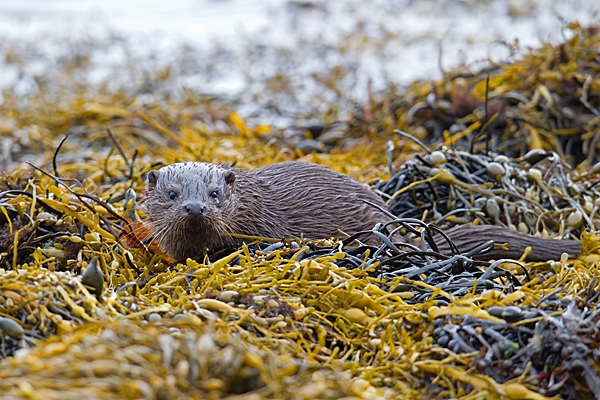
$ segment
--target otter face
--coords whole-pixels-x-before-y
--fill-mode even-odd
[[[172,164],[148,173],[148,180],[146,210],[155,238],[163,249],[176,259],[200,255],[204,251],[226,245],[228,227],[227,218],[233,212],[235,192],[235,173],[230,167],[198,162]]]

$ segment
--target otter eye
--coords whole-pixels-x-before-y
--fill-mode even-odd
[[[217,198],[218,200],[218,192],[216,191],[212,191],[211,194],[211,198],[216,200]]]
[[[175,200],[176,196],[177,198],[177,193],[174,191],[170,191],[169,196],[169,197],[171,200]]]

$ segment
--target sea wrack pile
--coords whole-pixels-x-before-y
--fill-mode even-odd
[[[581,113],[580,125],[568,134],[589,146],[579,156],[553,140],[567,131],[518,131],[532,141],[514,154],[501,154],[506,137],[498,133],[494,141],[460,144],[486,123],[465,133],[450,125],[430,137],[422,133],[433,125],[400,118],[374,103],[370,121],[353,124],[328,152],[304,153],[293,140],[267,126],[249,126],[234,113],[190,92],[183,99],[138,102],[139,93],[104,90],[59,99],[44,92],[25,100],[4,92],[2,134],[11,140],[3,143],[4,166],[11,166],[0,180],[0,391],[5,398],[216,398],[241,396],[253,398],[506,398],[541,399],[550,397],[592,399],[598,397],[598,295],[597,181],[593,111],[598,105],[597,76],[590,72],[571,82],[578,88],[571,100],[585,96],[586,103],[572,103]],[[234,163],[243,168],[292,159],[318,162],[372,184],[398,215],[370,230],[342,241],[269,238],[205,259],[172,263],[150,242],[136,241],[131,232],[139,232],[146,175],[153,168],[183,159]],[[510,65],[499,66],[501,79],[490,77],[488,99],[501,91],[497,88],[513,82],[515,91],[529,100],[521,115],[557,121],[547,102],[555,97],[553,79],[594,70],[593,53],[599,36],[592,28],[580,29],[559,47],[548,46],[514,63],[539,63],[530,80],[508,80]],[[483,238],[478,249],[464,254],[443,235],[449,226],[476,221],[501,225],[541,236],[582,239],[582,256],[537,262],[516,260],[478,261],[476,256],[492,246]],[[464,118],[484,121],[483,95]],[[457,77],[424,86],[457,90]],[[380,247],[363,246],[359,239],[373,234],[383,239]],[[564,69],[560,54],[583,54]],[[486,79],[485,70],[468,78],[483,89]],[[402,98],[415,100],[426,92],[418,85]],[[31,164],[15,167],[13,162],[38,154]],[[542,77],[551,96],[545,96],[536,79]],[[591,161],[573,167],[582,154]],[[413,138],[426,141],[430,149],[424,150]],[[412,137],[392,133],[398,128]],[[441,115],[434,106],[432,118]]]

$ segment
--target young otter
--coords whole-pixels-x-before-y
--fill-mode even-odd
[[[387,215],[365,201],[387,208],[383,200],[367,187],[348,177],[326,167],[304,162],[284,162],[246,171],[228,166],[197,162],[171,164],[149,173],[146,206],[148,218],[154,238],[162,249],[176,260],[197,256],[206,251],[241,244],[242,240],[229,233],[276,238],[306,237],[314,239],[335,237],[343,238],[338,229],[349,234],[372,229],[376,224],[390,220]],[[447,232],[461,251],[467,251],[488,240],[498,243],[508,243],[509,251],[496,249],[484,258],[519,258],[527,245],[535,248],[529,260],[558,259],[563,251],[573,256],[579,255],[580,243],[573,240],[556,241],[523,234],[505,228],[493,226],[461,226]],[[379,239],[373,235],[363,237],[367,244],[379,244]],[[444,240],[440,238],[440,249],[449,250]]]
[[[389,217],[364,201],[373,202],[385,208],[385,203],[365,186],[346,176],[323,166],[301,162],[285,162],[247,171],[209,163],[190,162],[173,164],[149,173],[146,206],[149,221],[157,241],[162,249],[175,259],[183,259],[201,254],[206,250],[238,245],[242,242],[228,233],[277,238],[305,237],[316,238],[343,237],[337,229],[350,233],[372,229],[376,223],[387,221]]]

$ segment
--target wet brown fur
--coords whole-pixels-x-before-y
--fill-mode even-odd
[[[173,164],[156,171],[150,176],[146,204],[148,218],[160,247],[176,260],[199,255],[206,249],[216,249],[240,244],[242,240],[231,236],[227,233],[276,238],[306,237],[315,239],[332,237],[343,238],[339,230],[349,233],[372,229],[375,224],[389,219],[384,213],[367,204],[363,200],[375,203],[385,208],[385,203],[365,186],[340,173],[319,165],[301,162],[284,162],[246,171],[208,163],[183,163]],[[200,218],[191,219],[182,213],[182,208],[188,201],[195,201],[207,205],[208,211]],[[209,195],[214,188],[218,189],[221,196],[218,203],[211,202]],[[235,173],[235,180],[230,185],[224,181],[227,173]],[[178,198],[172,202],[168,196],[171,190],[178,192]]]
[[[532,251],[527,257],[527,261],[536,261],[559,260],[563,252],[574,258],[580,254],[581,244],[579,240],[562,240],[550,239],[521,233],[501,226],[489,225],[462,225],[451,228],[445,232],[462,252],[467,252],[489,240],[493,240],[497,244],[506,244],[508,251],[500,248],[495,248],[490,252],[476,258],[487,260],[504,258],[519,259],[527,247],[531,247]],[[438,241],[439,251],[447,255],[450,250],[447,242]]]
[[[231,236],[230,233],[277,238],[307,237],[312,239],[344,237],[339,230],[349,234],[371,229],[378,223],[388,221],[389,217],[365,201],[387,208],[382,199],[365,186],[350,178],[326,167],[304,162],[284,162],[246,171],[217,164],[191,162],[172,164],[150,174],[145,206],[152,231],[161,248],[176,260],[197,256],[207,251],[241,244],[242,239]],[[564,250],[574,257],[579,253],[580,242],[571,240],[559,241],[522,234],[505,228],[493,226],[464,226],[450,229],[448,234],[461,251],[466,251],[490,239],[498,243],[508,243],[509,251],[496,250],[486,258],[519,258],[527,245],[535,248],[529,260],[558,259]],[[186,210],[195,207],[205,208],[201,215],[187,215]],[[374,235],[364,235],[367,244],[380,244]],[[218,199],[211,198],[212,191],[218,192]],[[168,195],[173,191],[177,197],[172,201]],[[441,249],[447,248],[440,237]]]

